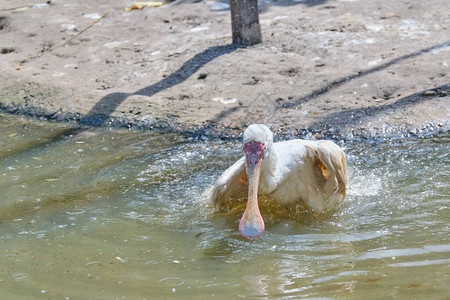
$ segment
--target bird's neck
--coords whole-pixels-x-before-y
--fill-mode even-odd
[[[270,193],[276,188],[277,184],[275,181],[277,170],[277,156],[274,151],[270,151],[272,147],[269,147],[269,154],[263,161],[261,169],[261,173],[259,183],[259,191],[266,193]]]

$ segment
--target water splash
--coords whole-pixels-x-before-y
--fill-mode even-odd
[[[218,178],[220,173],[242,155],[240,142],[234,141],[197,141],[181,136],[141,132],[105,130],[100,128],[77,131],[55,138],[54,133],[64,131],[55,124],[27,122],[27,130],[19,131],[23,123],[0,119],[0,150],[9,154],[0,162],[1,172],[0,237],[0,278],[3,293],[9,297],[39,298],[43,289],[46,297],[93,298],[145,298],[150,294],[163,297],[178,293],[188,298],[228,295],[236,297],[291,298],[362,298],[375,287],[381,298],[394,293],[406,299],[413,289],[416,295],[442,299],[448,290],[442,279],[448,264],[449,173],[448,168],[450,139],[447,133],[424,137],[413,136],[397,138],[386,136],[375,139],[352,138],[338,142],[346,147],[350,176],[347,200],[337,212],[323,218],[316,218],[296,207],[281,208],[269,199],[261,199],[267,226],[266,234],[258,240],[249,241],[241,237],[236,229],[245,204],[241,203],[225,213],[212,213],[201,193]],[[83,286],[83,292],[72,283],[76,281]],[[13,145],[20,145],[20,151],[15,151]]]

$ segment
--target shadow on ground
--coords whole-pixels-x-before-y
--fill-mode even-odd
[[[108,120],[111,113],[114,112],[119,105],[130,96],[135,95],[141,95],[150,97],[160,92],[183,82],[208,63],[220,56],[228,54],[233,52],[237,49],[242,48],[242,46],[231,44],[211,47],[196,55],[192,58],[184,63],[178,70],[156,83],[132,93],[111,93],[102,98],[81,121],[82,124],[99,126],[104,124]]]
[[[132,93],[123,93],[119,92],[108,94],[99,101],[86,116],[81,119],[81,124],[99,126],[105,124],[110,118],[110,114],[115,111],[120,104],[130,96],[135,95],[140,95],[150,97],[162,91],[182,83],[205,65],[220,56],[229,54],[242,47],[238,45],[232,44],[211,47],[199,53],[184,63],[178,70],[156,83]],[[304,103],[312,100],[340,86],[357,78],[365,76],[382,70],[408,59],[411,59],[420,55],[441,49],[450,46],[450,42],[443,43],[401,56],[379,66],[350,75],[336,80],[327,85],[308,94],[292,101],[277,103],[276,109],[289,108],[294,108]],[[343,117],[346,114],[357,114],[364,111],[364,115],[372,114],[387,109],[383,106],[376,106],[378,107],[357,109],[353,111],[349,111],[333,113],[319,121],[321,124],[328,120],[334,119],[339,116]],[[210,122],[213,124],[217,123],[246,106],[232,107],[223,111]],[[418,93],[402,99],[397,103],[404,105],[417,98]],[[429,99],[426,97],[421,97],[424,99]],[[440,88],[447,87],[445,85]]]
[[[408,54],[401,56],[381,65],[364,71],[360,71],[355,74],[344,77],[334,81],[327,85],[293,101],[286,103],[281,103],[281,107],[286,108],[292,108],[302,104],[330,91],[340,86],[357,78],[365,76],[385,69],[391,66],[401,62],[405,60],[413,58],[423,54],[438,50],[443,48],[450,47],[450,41],[427,48]]]
[[[310,101],[337,88],[346,83],[358,78],[383,70],[401,62],[433,51],[439,50],[443,48],[450,47],[450,41],[410,53],[391,60],[379,66],[366,70],[357,72],[357,73],[338,79],[321,88],[314,91],[306,95],[288,102],[276,102],[277,109],[288,108],[294,108],[302,104]],[[223,119],[231,115],[238,110],[246,107],[244,106],[237,107],[232,107],[220,113],[217,117],[212,120],[213,124],[219,122]],[[418,94],[414,94],[414,95],[404,98],[398,101],[403,101],[403,99],[408,99]]]
[[[361,108],[341,111],[328,114],[310,126],[312,128],[326,128],[330,124],[335,124],[335,126],[353,126],[362,123],[367,119],[373,118],[390,109],[397,109],[439,97],[445,97],[450,95],[450,83],[441,86],[422,91],[400,99],[394,103]]]

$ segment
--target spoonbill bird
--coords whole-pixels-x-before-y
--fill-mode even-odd
[[[223,173],[209,192],[210,200],[217,210],[231,200],[245,197],[248,191],[247,205],[239,224],[239,232],[246,238],[256,238],[262,235],[264,231],[264,223],[259,209],[257,195],[267,195],[275,200],[281,205],[287,205],[295,203],[301,203],[308,208],[317,213],[323,213],[340,204],[345,199],[347,179],[345,155],[339,146],[328,140],[313,141],[297,139],[273,143],[273,134],[267,126],[260,124],[253,124],[246,129],[243,136],[243,148],[245,155]]]

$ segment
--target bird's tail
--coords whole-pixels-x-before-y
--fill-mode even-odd
[[[315,159],[315,164],[320,170],[324,179],[325,179],[323,187],[324,203],[324,210],[328,210],[333,208],[340,204],[345,199],[347,182],[346,165],[346,159],[344,153],[338,145],[330,141],[321,141],[318,145],[316,149],[309,149],[314,153]]]

